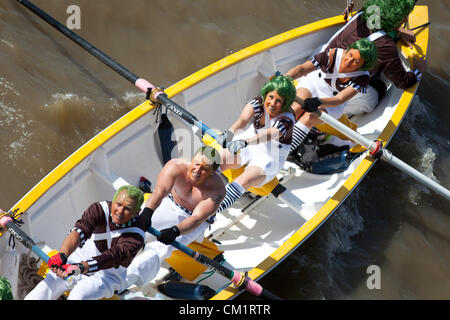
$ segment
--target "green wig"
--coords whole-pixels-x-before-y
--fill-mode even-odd
[[[286,76],[280,75],[265,83],[261,89],[260,94],[264,99],[269,92],[276,90],[279,95],[285,99],[284,103],[282,107],[282,111],[286,112],[294,101],[296,94],[296,90],[292,79]]]
[[[0,300],[13,300],[13,297],[11,285],[8,279],[4,277],[0,277]]]
[[[115,201],[118,195],[123,191],[125,191],[128,196],[133,199],[137,201],[135,209],[134,213],[135,212],[136,213],[139,211],[142,204],[144,200],[144,193],[138,188],[132,185],[124,185],[117,190],[113,198],[113,201]]]
[[[387,33],[390,33],[395,31],[401,26],[401,22],[408,16],[415,6],[416,0],[367,0],[363,5],[363,11],[362,15],[363,21],[370,22],[374,14],[379,14],[380,28],[369,28],[376,30],[382,30]]]
[[[361,56],[364,60],[364,64],[359,68],[362,70],[370,70],[374,67],[377,60],[377,49],[375,44],[371,41],[366,38],[362,38],[348,46],[347,50],[354,49],[358,50]]]
[[[219,151],[210,146],[206,146],[204,145],[197,149],[195,153],[195,157],[199,154],[201,154],[207,158],[210,162],[209,164],[211,165],[214,171],[218,169],[222,161],[221,156]]]

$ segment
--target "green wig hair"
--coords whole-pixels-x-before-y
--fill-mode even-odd
[[[373,28],[369,27],[369,29],[380,30],[380,29],[388,33],[396,31],[401,25],[401,23],[404,19],[413,9],[417,0],[367,0],[363,5],[363,11],[362,15],[363,21],[367,21],[369,23],[374,15],[379,13],[379,21],[380,23],[379,28]]]
[[[364,64],[362,65],[360,69],[363,70],[370,70],[374,67],[377,60],[377,49],[375,44],[371,41],[366,38],[362,38],[353,43],[348,46],[347,50],[354,49],[358,50],[361,56],[364,60]]]
[[[0,300],[13,300],[13,297],[11,285],[8,279],[4,277],[0,277]]]
[[[135,209],[135,213],[139,212],[141,206],[144,200],[144,194],[140,189],[135,186],[131,185],[124,185],[117,190],[113,198],[113,201],[115,201],[118,195],[123,191],[125,191],[128,196],[133,199],[137,201]]]
[[[204,156],[208,159],[210,163],[209,163],[212,167],[214,171],[218,169],[221,163],[222,159],[219,151],[210,146],[206,146],[204,145],[197,149],[196,153],[195,151],[195,156],[199,155],[197,154],[201,154]]]
[[[294,101],[296,94],[296,90],[292,79],[283,75],[279,75],[263,85],[259,94],[265,99],[267,93],[276,90],[279,95],[285,99],[284,103],[282,107],[282,111],[286,112]]]

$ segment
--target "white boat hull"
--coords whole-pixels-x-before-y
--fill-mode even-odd
[[[157,125],[152,105],[148,101],[137,107],[93,138],[51,172],[12,207],[25,212],[23,230],[37,242],[45,241],[44,250],[58,249],[68,232],[87,207],[93,202],[109,199],[120,186],[126,184],[137,185],[142,175],[154,183],[162,167],[160,146],[157,134]],[[301,204],[301,216],[283,202],[271,195],[255,201],[245,196],[236,206],[220,215],[205,236],[220,243],[227,264],[240,271],[248,271],[251,278],[258,279],[268,272],[300,245],[332,214],[358,184],[374,163],[370,157],[363,155],[353,162],[345,172],[328,175],[316,175],[300,170],[294,165],[288,163],[279,175],[282,184],[288,188]],[[260,88],[276,70],[284,73],[294,66],[305,61],[315,49],[327,41],[341,25],[341,17],[335,17],[293,30],[260,43],[229,56],[181,81],[165,91],[169,97],[195,115],[211,128],[226,129],[234,122],[248,99],[257,95]],[[386,95],[378,107],[370,114],[352,119],[358,126],[358,132],[371,140],[381,137],[386,141],[390,140],[408,107],[417,86],[406,92],[390,86]],[[176,115],[169,112],[169,118],[174,126],[177,146],[172,157],[190,158],[201,142]],[[0,275],[15,279],[17,272],[6,259],[8,237],[3,236],[0,240],[0,252],[2,259]],[[230,282],[217,274],[202,282],[216,290],[227,286]],[[237,295],[237,290],[229,287],[219,293],[214,299],[228,299]],[[135,292],[155,292],[153,285],[161,279],[156,280],[142,289],[134,288]],[[19,245],[15,247],[18,255],[29,251]],[[164,263],[159,276],[161,278],[168,272]],[[251,208],[240,210],[252,203]]]

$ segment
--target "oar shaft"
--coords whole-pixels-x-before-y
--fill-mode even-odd
[[[425,27],[431,24],[431,22],[428,22],[419,26],[417,26],[413,28],[409,29],[410,30],[412,31],[420,28]]]
[[[437,193],[440,194],[448,200],[450,200],[450,191],[423,174],[418,171],[405,163],[401,160],[396,157],[389,151],[384,149],[382,154],[381,159],[389,163],[408,175],[420,182],[424,184],[428,187],[433,190]]]
[[[449,200],[450,200],[450,191],[431,179],[405,163],[399,159],[392,155],[393,154],[384,148],[381,159],[389,163],[428,187]],[[315,111],[314,114],[318,116],[321,120],[345,135],[369,150],[370,152],[375,150],[377,144],[373,141],[367,139],[355,131],[343,124],[326,113],[325,112]],[[303,100],[297,97],[296,101],[303,105]]]
[[[242,276],[239,272],[229,269],[225,267],[219,263],[207,257],[202,254],[195,251],[179,242],[175,240],[171,245],[189,256],[193,258],[200,263],[209,267],[213,269],[225,277],[233,282],[234,284],[243,286],[246,290],[255,295],[266,299],[275,300],[280,300],[279,297],[269,292],[263,288],[257,283],[251,279],[246,276]],[[161,233],[153,227],[149,227],[147,231],[156,237]]]
[[[376,146],[376,144],[357,133],[357,132],[346,126],[334,118],[330,116],[327,113],[319,111],[312,112],[324,122],[328,124],[354,141],[367,148],[371,152]],[[304,100],[297,96],[296,95],[295,101],[302,106],[304,105]]]
[[[11,218],[5,216],[0,219],[0,223],[9,233],[22,244],[26,247],[30,249],[40,257],[43,261],[47,262],[49,259],[48,255],[36,245],[36,244],[22,229],[15,224]]]
[[[26,0],[16,0],[34,13],[40,17],[59,31],[68,37],[72,40],[77,44],[89,52],[98,59],[121,75],[134,84],[138,79],[139,77],[122,66],[107,55],[85,40],[72,31],[52,17],[36,6],[32,3]]]
[[[28,0],[16,0],[65,35],[99,60],[115,71],[145,93],[147,93],[148,89],[152,89],[156,87],[148,81],[141,78],[124,67],[116,61],[78,35],[36,6]],[[218,134],[211,130],[200,122],[195,116],[170,99],[164,94],[161,92],[155,93],[155,98],[166,107],[190,124],[201,130],[201,134],[203,135],[207,133],[215,139],[219,138]]]

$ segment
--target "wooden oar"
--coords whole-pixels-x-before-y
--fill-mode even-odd
[[[200,253],[193,250],[181,243],[175,240],[171,245],[194,259],[200,263],[206,266],[211,268],[228,279],[239,288],[243,288],[252,294],[268,300],[281,300],[279,297],[270,292],[265,289],[259,284],[244,274],[227,268],[222,265],[216,261],[213,260]],[[153,227],[149,227],[147,231],[156,237],[161,233]]]
[[[317,116],[324,122],[366,148],[374,157],[378,157],[392,165],[428,187],[444,197],[448,200],[450,200],[450,191],[428,177],[418,171],[393,155],[391,152],[383,148],[380,141],[371,141],[367,139],[360,134],[343,124],[326,113],[318,110],[313,113]],[[297,97],[296,96],[295,101],[303,106],[304,102],[301,98]]]
[[[156,88],[153,84],[146,80],[137,76],[84,39],[72,31],[52,17],[36,6],[28,0],[16,0],[20,3],[65,35],[88,52],[122,76],[138,88],[147,94],[148,99],[152,90]],[[160,103],[197,129],[200,129],[201,133],[195,132],[201,136],[207,134],[217,140],[222,138],[215,131],[211,130],[200,121],[192,114],[167,97],[167,95],[162,91],[157,91],[151,96],[151,101]]]

